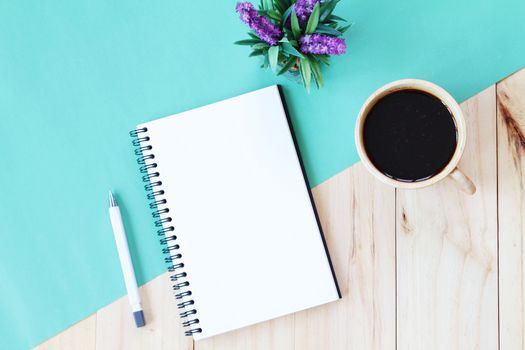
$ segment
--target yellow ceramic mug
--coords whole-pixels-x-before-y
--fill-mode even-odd
[[[472,181],[456,167],[464,151],[466,140],[466,124],[460,107],[453,97],[442,88],[428,81],[413,79],[405,79],[390,83],[380,88],[369,97],[362,107],[357,120],[355,131],[355,140],[358,152],[361,159],[366,168],[377,178],[383,182],[398,188],[404,188],[413,189],[425,187],[433,184],[448,176],[455,180],[460,189],[469,194],[475,193],[476,188]],[[377,102],[387,95],[400,90],[417,90],[431,95],[442,101],[447,107],[451,113],[455,123],[456,129],[456,149],[447,165],[441,171],[430,178],[414,182],[405,182],[397,180],[387,176],[377,169],[370,159],[365,148],[363,138],[363,127],[368,114]]]

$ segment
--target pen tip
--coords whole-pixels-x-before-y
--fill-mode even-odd
[[[116,207],[117,205],[117,203],[110,189],[109,194],[109,203],[110,207]]]

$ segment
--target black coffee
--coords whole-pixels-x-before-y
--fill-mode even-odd
[[[457,139],[455,122],[449,109],[437,98],[429,94],[415,90],[401,90],[390,94],[382,98],[372,107],[365,121],[363,132],[364,145],[368,156],[377,169],[387,176],[400,181],[413,182],[425,180],[439,173],[449,162],[455,152]]]

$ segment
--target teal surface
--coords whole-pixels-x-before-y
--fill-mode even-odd
[[[357,155],[353,145],[353,124],[360,105],[373,90],[391,80],[409,77],[428,79],[446,87],[458,100],[463,100],[525,65],[524,20],[525,4],[524,0],[447,0],[435,1],[343,0],[335,13],[355,22],[354,27],[347,33],[348,55],[334,59],[331,68],[325,73],[326,88],[307,95],[301,86],[260,69],[256,59],[248,59],[248,48],[231,45],[233,41],[245,38],[246,29],[233,12],[235,1],[202,1],[160,0],[154,2],[93,0],[63,1],[0,1],[0,314],[0,349],[22,349],[34,346],[125,294],[122,278],[107,212],[107,191],[112,187],[123,203],[131,248],[140,284],[164,272],[163,262],[127,132],[137,123],[185,110],[276,83],[283,84],[311,184],[316,185],[357,161]]]

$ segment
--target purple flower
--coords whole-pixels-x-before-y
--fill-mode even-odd
[[[271,46],[275,46],[278,42],[283,36],[282,31],[265,16],[260,16],[258,12],[250,2],[243,2],[241,3],[237,3],[236,7],[236,11],[240,14],[240,19],[250,27],[255,33],[259,38],[267,43]]]
[[[317,34],[310,35],[305,35],[300,38],[300,52],[307,54],[318,54],[337,55],[341,55],[345,53],[346,49],[346,44],[344,39],[335,37]]]
[[[318,3],[319,3],[319,0],[297,0],[297,1],[294,5],[294,7],[299,23],[301,26],[305,24],[308,20],[310,16],[313,11],[314,6]]]

